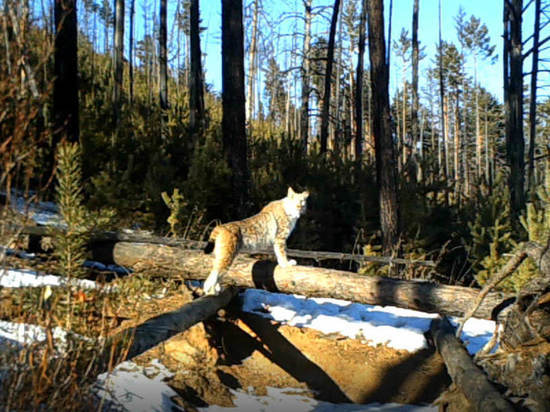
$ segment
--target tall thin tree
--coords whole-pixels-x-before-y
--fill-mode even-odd
[[[125,1],[123,0],[116,0],[115,15],[114,57],[114,79],[112,101],[113,105],[114,121],[115,131],[118,127],[120,122],[121,102],[121,96],[123,84],[123,51],[124,47]]]
[[[222,0],[222,107],[223,111],[222,118],[223,144],[226,157],[232,173],[231,181],[233,198],[232,203],[236,208],[238,217],[244,217],[247,211],[246,203],[248,198],[249,175],[247,157],[247,145],[245,121],[244,59],[243,21],[242,0]]]
[[[508,164],[510,168],[509,182],[511,214],[514,222],[519,224],[519,216],[525,207],[525,198],[524,187],[525,173],[523,119],[523,73],[522,36],[521,32],[522,24],[523,0],[504,0],[505,14],[505,30],[504,45],[505,49],[504,72],[507,77],[504,82],[505,90],[506,143]]]
[[[246,118],[250,125],[253,115],[255,107],[254,95],[257,66],[257,44],[259,12],[259,0],[253,0],[252,23],[252,30],[249,49],[248,78],[248,86],[246,100]]]
[[[397,247],[400,233],[399,226],[399,208],[397,192],[396,163],[394,147],[391,130],[389,95],[388,87],[389,71],[385,49],[384,30],[383,0],[371,0],[368,15],[368,38],[371,78],[372,108],[375,115],[372,120],[372,132],[374,137],[376,162],[377,184],[379,191],[379,198],[380,218],[382,233],[382,241],[384,253],[391,254],[395,252]]]
[[[167,52],[167,0],[160,0],[159,21],[159,89],[160,107],[162,112],[161,123],[162,121],[161,132],[161,136],[163,140],[167,138],[167,132],[166,128],[167,124],[168,94],[168,75]]]
[[[302,0],[305,11],[304,21],[305,19],[304,38],[302,53],[301,82],[301,99],[300,122],[300,136],[304,153],[307,152],[309,136],[309,114],[310,88],[310,69],[311,65],[310,59],[311,37],[312,13],[312,0]]]
[[[415,155],[417,151],[417,145],[421,145],[424,143],[418,140],[420,139],[419,132],[418,116],[419,108],[418,83],[419,50],[418,31],[419,0],[414,0],[413,4],[412,27],[412,80],[411,84],[412,88],[412,109],[411,114],[412,150]],[[412,175],[411,178],[413,178],[417,175]],[[421,167],[419,163],[418,167]]]
[[[329,39],[327,51],[323,101],[321,117],[320,146],[321,153],[325,153],[327,149],[328,135],[328,129],[330,118],[330,103],[332,79],[332,71],[334,59],[334,49],[337,25],[340,6],[340,0],[335,0],[334,2],[333,11],[330,28]]]
[[[535,187],[535,178],[534,174],[535,166],[535,161],[534,157],[535,152],[536,136],[537,84],[539,58],[540,28],[541,0],[535,0],[535,16],[533,34],[532,59],[529,108],[529,127],[528,176],[528,187],[530,192],[533,192]]]
[[[364,62],[366,18],[367,16],[368,0],[363,0],[359,23],[359,29],[358,52],[355,89],[355,111],[354,111],[356,127],[355,142],[355,159],[360,160],[362,156],[363,136],[363,80]]]
[[[190,5],[190,37],[191,59],[191,74],[189,102],[190,110],[190,128],[195,142],[199,139],[204,127],[205,112],[204,103],[204,96],[203,77],[201,59],[200,34],[199,0],[191,0]]]

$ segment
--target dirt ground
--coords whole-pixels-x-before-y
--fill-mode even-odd
[[[406,351],[392,349],[382,345],[375,347],[338,335],[324,335],[315,330],[282,325],[253,314],[242,313],[230,308],[227,313],[175,336],[158,347],[141,356],[143,361],[156,357],[176,374],[168,383],[181,395],[180,403],[188,410],[212,404],[227,406],[233,406],[230,390],[240,388],[257,395],[267,394],[266,387],[293,388],[298,392],[324,401],[353,403],[390,402],[417,404],[432,403],[451,382],[439,355],[431,350],[423,350],[412,354]]]

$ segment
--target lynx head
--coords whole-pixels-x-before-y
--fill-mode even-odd
[[[287,196],[283,200],[283,204],[286,212],[289,217],[297,218],[306,211],[306,201],[309,195],[309,191],[305,191],[301,193],[296,193],[290,186],[288,189]]]

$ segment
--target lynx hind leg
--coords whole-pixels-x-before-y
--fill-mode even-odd
[[[214,260],[213,267],[208,277],[204,283],[203,288],[206,295],[216,295],[220,293],[222,289],[220,283],[224,275],[233,261],[238,251],[239,241],[239,236],[227,230],[222,230],[218,235],[215,242],[214,253]]]

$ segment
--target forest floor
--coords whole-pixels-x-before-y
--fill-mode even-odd
[[[238,311],[236,307],[230,307],[215,318],[179,334],[135,359],[136,363],[146,365],[153,359],[158,359],[174,374],[166,381],[180,396],[178,402],[187,410],[193,411],[208,405],[233,406],[233,390],[240,390],[256,396],[266,396],[270,388],[282,388],[287,393],[296,394],[333,403],[372,403],[429,404],[437,398],[450,382],[441,357],[431,349],[425,349],[412,353],[387,347],[386,345],[370,346],[356,339],[351,339],[338,334],[326,335],[316,330],[285,325],[257,315]],[[173,296],[154,306],[167,311],[179,306],[190,297],[190,293],[179,297]],[[141,309],[140,318],[158,315],[158,310],[148,314]],[[136,323],[131,318],[119,325],[124,328]]]

